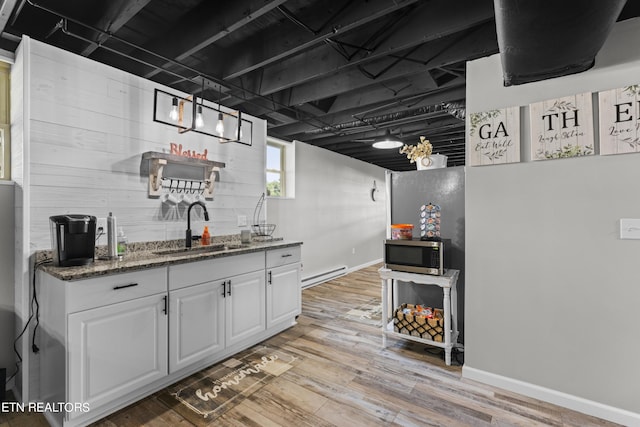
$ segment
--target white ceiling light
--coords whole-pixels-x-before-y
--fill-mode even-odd
[[[379,149],[390,149],[397,148],[405,144],[397,138],[392,136],[389,130],[387,130],[383,138],[373,143],[372,147]]]

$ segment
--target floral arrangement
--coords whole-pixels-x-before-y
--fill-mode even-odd
[[[429,158],[432,153],[433,148],[431,143],[424,136],[420,136],[420,143],[416,145],[405,145],[400,149],[399,154],[406,154],[411,163],[414,163],[417,159],[424,158]]]

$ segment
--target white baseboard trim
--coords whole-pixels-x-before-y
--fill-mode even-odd
[[[349,273],[363,269],[376,264],[384,262],[383,261],[383,259],[378,259],[356,266],[352,267],[347,270],[347,273]]]
[[[462,368],[462,377],[468,379],[483,383],[521,394],[586,414],[627,426],[640,426],[640,414],[579,397],[555,390],[477,369],[464,365]]]

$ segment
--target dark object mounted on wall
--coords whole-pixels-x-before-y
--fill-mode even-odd
[[[537,0],[494,0],[497,34],[505,86],[518,85],[583,72],[594,65],[596,55],[603,45],[627,0]]]

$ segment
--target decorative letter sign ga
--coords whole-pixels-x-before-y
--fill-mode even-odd
[[[629,86],[599,93],[600,152],[602,155],[640,152],[640,85]]]
[[[531,140],[531,156],[533,160],[539,160],[574,157],[594,154],[594,143],[591,93],[584,93],[576,95],[530,104]]]
[[[470,155],[470,166],[512,163],[520,161],[520,122],[519,107],[511,107],[509,108],[492,110],[470,114],[470,125],[468,139],[468,151]]]

